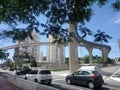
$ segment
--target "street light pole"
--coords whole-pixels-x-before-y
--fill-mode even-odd
[[[119,51],[120,49],[120,39],[118,39]]]
[[[120,39],[118,39],[119,50],[120,52]],[[120,57],[119,56],[119,58],[120,58]]]

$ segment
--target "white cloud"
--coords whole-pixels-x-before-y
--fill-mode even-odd
[[[115,24],[120,24],[120,13],[116,14],[116,16],[109,22],[111,22]]]
[[[117,41],[115,42],[107,43],[107,45],[111,46],[111,48],[117,49],[115,48],[119,49],[119,45]]]
[[[118,17],[114,22],[114,23],[119,24],[120,24],[120,17]]]
[[[112,42],[114,43],[107,43],[107,45],[113,46],[117,46],[119,44],[116,42]]]

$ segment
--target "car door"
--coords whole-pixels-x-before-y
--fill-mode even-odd
[[[77,71],[73,73],[72,76],[72,81],[73,83],[78,84],[80,83],[80,72],[82,71]]]
[[[29,72],[28,77],[29,80],[34,81],[37,75],[38,70],[33,70]]]
[[[79,80],[79,83],[85,85],[87,85],[88,79],[89,81],[90,73],[91,72],[86,71],[82,71],[79,73],[79,77],[76,79]]]
[[[35,79],[37,76],[38,70],[33,70],[33,72],[31,76],[31,80],[34,81],[35,81]]]
[[[90,73],[88,71],[84,71],[80,70],[82,71],[78,71],[73,74],[73,82],[77,84],[79,84],[86,85],[89,78]]]

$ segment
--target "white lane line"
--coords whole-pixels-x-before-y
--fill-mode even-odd
[[[51,80],[54,81],[64,80],[66,79],[53,79],[55,80]]]
[[[79,87],[74,86],[76,87],[72,86],[74,85],[69,85],[57,83],[56,82],[53,84],[58,84],[64,87],[65,88],[72,90],[82,90],[84,90]],[[78,89],[78,88],[79,88],[80,89]]]

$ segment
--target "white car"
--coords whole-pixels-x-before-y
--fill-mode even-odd
[[[76,71],[83,70],[87,70],[98,71],[99,73],[100,68],[96,66],[82,66]]]
[[[51,85],[52,79],[51,71],[49,70],[42,69],[40,70],[32,70],[27,74],[26,74],[25,78],[26,80],[30,80],[38,83],[42,83],[46,84]]]

